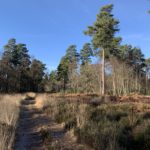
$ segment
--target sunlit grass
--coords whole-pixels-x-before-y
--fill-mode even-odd
[[[13,146],[15,137],[15,132],[17,127],[19,114],[20,110],[19,109],[21,108],[19,108],[21,100],[25,97],[20,94],[16,94],[14,95],[0,95],[0,150],[11,150]]]

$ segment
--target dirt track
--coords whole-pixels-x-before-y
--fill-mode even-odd
[[[20,117],[19,121],[19,125],[17,133],[15,148],[15,150],[36,150],[36,149],[40,150],[44,149],[42,147],[42,140],[40,134],[40,130],[41,126],[42,126],[46,125],[49,121],[44,115],[41,111],[40,111],[34,107],[35,101],[36,100],[26,100],[22,102],[21,107]]]
[[[48,150],[48,148],[44,145],[41,133],[41,129],[47,129],[47,131],[51,134],[52,138],[52,140],[50,141],[48,141],[48,145],[52,145],[50,144],[53,143],[56,145],[56,149],[60,150],[87,150],[87,147],[84,146],[77,143],[76,140],[71,131],[68,132],[64,130],[63,126],[60,124],[55,123],[53,120],[51,120],[50,116],[46,116],[43,112],[35,107],[35,100],[24,100],[21,105],[21,109],[19,123],[17,131],[16,140],[14,149],[17,150]]]

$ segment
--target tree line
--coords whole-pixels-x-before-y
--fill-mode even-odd
[[[91,37],[91,43],[84,43],[82,50],[77,50],[77,45],[70,45],[66,51],[65,55],[61,59],[59,64],[56,70],[46,73],[46,66],[40,61],[36,59],[31,59],[25,44],[16,44],[16,39],[10,39],[7,45],[4,46],[4,51],[0,60],[0,92],[24,92],[28,91],[41,92],[43,91],[48,92],[87,93],[97,93],[102,95],[106,94],[117,95],[127,95],[133,93],[146,94],[150,94],[150,59],[146,59],[140,48],[134,47],[131,45],[122,45],[121,42],[122,38],[116,36],[119,31],[119,20],[116,19],[112,13],[113,9],[113,5],[106,5],[100,9],[100,11],[97,15],[96,21],[84,31],[84,34]],[[94,61],[96,57],[96,63]]]
[[[84,34],[91,37],[91,43],[86,43],[80,51],[80,53],[77,52],[76,45],[72,45],[66,50],[66,54],[61,60],[56,71],[52,71],[49,76],[49,85],[47,86],[49,91],[56,92],[61,91],[65,92],[92,93],[98,93],[102,95],[106,94],[121,95],[126,95],[131,93],[148,94],[150,93],[150,59],[145,59],[144,55],[141,50],[141,49],[128,44],[124,45],[121,44],[122,37],[116,37],[116,33],[119,32],[119,20],[116,19],[112,13],[113,9],[113,5],[106,5],[99,10],[101,11],[97,15],[96,21],[90,26],[85,30]],[[99,59],[99,63],[93,63],[92,60],[93,56]]]
[[[18,44],[16,43],[16,39],[10,39],[7,44],[3,47],[4,50],[1,56],[0,63],[0,92],[20,92],[35,91],[33,92],[43,91],[44,89],[43,81],[43,77],[45,73],[45,64],[44,64],[39,60],[35,59],[31,59],[31,57],[28,52],[28,50],[25,44],[20,43]]]

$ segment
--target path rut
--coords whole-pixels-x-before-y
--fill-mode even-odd
[[[20,115],[19,124],[17,132],[16,139],[15,150],[44,150],[44,148],[42,146],[42,141],[40,133],[40,128],[49,122],[48,118],[46,118],[44,114],[34,106],[35,102],[35,100],[24,100],[21,105],[21,110]]]

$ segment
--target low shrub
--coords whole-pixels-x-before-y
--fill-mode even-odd
[[[77,138],[78,142],[85,144],[96,150],[142,150],[150,150],[150,120],[149,115],[150,107],[139,103],[102,103],[96,106],[91,104],[69,103],[64,100],[58,101],[54,105],[47,108],[47,114],[52,114],[53,111],[55,120],[59,123],[64,123],[67,130],[74,129],[74,133]]]

